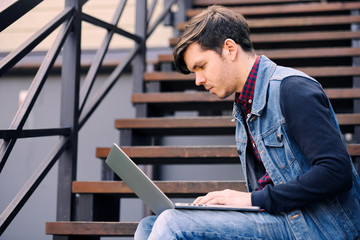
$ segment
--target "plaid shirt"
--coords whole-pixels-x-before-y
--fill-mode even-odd
[[[254,93],[256,80],[260,61],[260,56],[258,56],[252,68],[241,93],[236,93],[235,98],[236,103],[242,111],[244,118],[250,115],[251,111]],[[251,153],[254,155],[255,160],[259,164],[263,165],[259,152],[257,149],[255,142],[248,128],[247,128],[247,134],[251,143],[252,151]],[[261,190],[268,184],[274,185],[268,173],[266,172],[258,181],[259,188],[256,190]]]

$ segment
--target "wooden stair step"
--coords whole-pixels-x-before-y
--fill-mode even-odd
[[[138,222],[84,222],[80,221],[72,222],[61,221],[57,222],[46,222],[46,234],[51,235],[76,235],[91,236],[117,236],[128,237],[133,236],[137,227]]]
[[[325,16],[291,17],[283,17],[279,18],[279,17],[268,18],[258,19],[260,18],[254,19],[247,19],[250,29],[254,29],[277,28],[294,28],[301,27],[328,26],[332,26],[348,24],[356,23],[360,22],[360,16],[340,15],[338,16]],[[184,22],[177,25],[177,29],[180,31],[184,31],[187,24],[188,23]]]
[[[233,133],[233,128],[234,130],[236,124],[231,116],[213,116],[211,117],[202,117],[184,118],[186,117],[178,118],[173,117],[159,118],[142,118],[120,119],[115,119],[115,128],[120,129],[134,129],[132,130],[140,129],[144,131],[149,130],[154,130],[157,132],[165,129],[164,135],[173,129],[177,129],[182,133],[186,134],[189,129],[190,134],[194,134],[196,130],[205,129],[209,130],[209,134],[218,132],[218,128],[224,132],[222,133]],[[354,114],[350,113],[348,114],[337,114],[336,116],[338,121],[340,125],[360,125],[360,114]],[[155,131],[150,131],[152,133]]]
[[[360,144],[349,144],[347,145],[348,149],[350,155],[353,156],[359,157],[360,155]]]
[[[200,103],[223,102],[234,102],[234,94],[225,99],[220,99],[214,95],[207,92],[168,92],[166,93],[162,92],[160,93],[136,93],[132,94],[131,99],[132,103],[193,103],[197,102]]]
[[[232,117],[228,116],[221,116],[219,117],[205,117],[183,118],[142,118],[120,119],[115,119],[115,128],[120,130],[127,129],[132,129],[133,134],[155,136],[184,136],[188,135],[192,136],[199,135],[205,136],[212,135],[234,135],[236,123],[232,121]],[[360,114],[338,114],[336,115],[339,125],[360,125]]]
[[[301,67],[295,69],[297,69],[309,75],[309,76],[318,77],[334,77],[353,76],[359,76],[360,74],[360,69],[359,67],[355,67],[341,66],[337,67],[333,66],[335,67]]]
[[[350,98],[359,99],[360,97],[360,88],[338,88],[334,89],[324,89],[325,92],[327,96],[331,99],[345,99]]]
[[[250,35],[251,40],[254,44],[259,43],[264,43],[295,42],[301,42],[318,41],[341,40],[346,40],[360,38],[360,31],[314,31],[312,32],[302,32],[280,33],[264,33],[262,34],[258,33],[254,33]],[[179,38],[170,38],[169,42],[171,46],[175,46],[178,42]]]
[[[163,113],[165,110],[166,112],[173,111],[197,111],[200,109],[203,111],[222,111],[226,110],[231,111],[233,107],[234,98],[234,94],[225,99],[220,99],[214,95],[204,91],[199,91],[195,92],[172,92],[150,93],[134,93],[131,97],[133,104],[147,104],[149,110],[153,112]],[[333,103],[338,99],[347,99],[351,100],[360,98],[360,88],[338,88],[336,89],[324,89],[326,94]]]
[[[149,82],[154,81],[190,81],[188,80],[193,81],[195,80],[195,75],[193,74],[186,74],[188,75],[181,74],[177,72],[163,72],[156,71],[152,72],[148,72],[144,73],[144,80]]]
[[[334,12],[338,12],[346,10],[358,10],[360,7],[360,2],[322,2],[320,3],[300,3],[294,4],[272,5],[253,6],[237,7],[228,7],[236,12],[242,13],[246,16],[257,15],[274,15],[304,13]],[[187,16],[190,18],[200,13],[205,9],[202,8],[195,9],[189,9],[187,12]]]
[[[148,104],[149,109],[160,112],[169,111],[177,111],[182,110],[189,111],[202,109],[204,112],[205,110],[212,111],[216,111],[231,110],[233,106],[234,97],[233,95],[225,99],[219,99],[214,95],[207,92],[201,91],[203,92],[190,92],[186,93],[182,92],[173,92],[151,93],[136,93],[132,94],[131,98],[133,104]]]
[[[208,159],[215,159],[214,162],[221,163],[228,163],[226,162],[218,161],[224,158],[230,158],[234,159],[230,163],[238,163],[238,154],[235,145],[230,145],[228,146],[207,146],[177,147],[157,146],[135,147],[125,147],[121,146],[122,150],[131,158],[138,164],[172,164],[173,162],[177,163],[177,161],[172,159],[202,159],[207,162]],[[351,156],[360,156],[360,144],[347,144],[348,150]],[[111,148],[107,147],[102,147],[96,149],[96,157],[99,158],[105,159],[109,153]],[[197,163],[192,161],[185,161],[181,163],[192,164]]]
[[[344,47],[336,47],[332,48],[312,48],[292,49],[270,50],[257,50],[258,55],[265,55],[272,59],[282,59],[286,58],[286,59],[309,58],[323,58],[332,57],[330,58],[337,57],[345,57],[360,56],[360,48]]]
[[[338,120],[339,125],[360,125],[360,113],[349,113],[347,114],[336,114],[337,122]]]
[[[148,93],[133,93],[131,97],[132,103],[136,104],[139,103],[200,103],[228,102],[234,102],[234,94],[225,99],[220,99],[214,95],[208,92],[202,91],[200,92],[186,92]],[[324,89],[325,92],[330,99],[356,99],[360,98],[360,88],[337,88],[335,89]]]
[[[351,57],[360,56],[360,48],[346,47],[333,47],[329,48],[311,48],[289,49],[265,50],[256,50],[258,55],[265,55],[271,59],[288,59],[311,58],[323,58],[346,57]],[[158,62],[173,62],[174,60],[172,54],[162,54],[158,56]]]
[[[211,164],[239,164],[239,157],[235,146],[232,145],[228,146],[223,145],[224,146],[174,146],[155,146],[127,147],[121,146],[122,150],[137,164],[204,164],[202,163]],[[98,147],[96,150],[96,157],[98,158],[105,159],[108,155],[111,148],[107,147]]]
[[[334,66],[332,67],[297,67],[296,69],[302,71],[311,76],[316,77],[334,77],[355,76],[360,76],[360,67],[344,66]],[[195,81],[195,74],[189,74],[185,75],[177,72],[160,72],[154,71],[156,72],[150,72],[144,73],[144,80],[148,82],[157,81]]]
[[[232,189],[242,191],[246,191],[245,181],[153,181],[167,196],[172,197],[188,197],[193,198],[202,195],[206,194],[211,191],[217,191],[227,189]],[[82,194],[118,194],[124,197],[136,197],[132,190],[122,181],[94,181],[90,182],[84,181],[74,181],[72,187],[73,193]]]
[[[167,118],[146,118],[124,119],[115,119],[115,128],[120,129],[132,129],[134,133],[139,133],[142,135],[146,134],[149,135],[199,135],[197,134],[206,135],[233,135],[235,128],[235,122],[233,122],[231,117],[205,117],[183,118],[176,118],[171,117]]]
[[[281,42],[290,42],[307,41],[305,42],[314,41],[337,40],[341,40],[356,39],[360,37],[360,31],[315,31],[313,32],[303,32],[281,33],[266,33],[262,34],[258,33],[249,35],[253,43]]]
[[[266,28],[270,28],[299,27],[312,26],[310,27],[319,26],[327,26],[331,25],[332,26],[348,24],[357,23],[360,21],[360,16],[342,15],[338,15],[336,16],[319,16],[297,17],[284,17],[278,18],[272,17],[274,18],[252,19],[248,19],[248,22],[250,29]]]

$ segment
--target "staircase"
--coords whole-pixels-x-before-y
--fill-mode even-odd
[[[360,1],[270,0],[193,0],[191,9],[186,12],[189,18],[197,14],[205,7],[212,4],[222,4],[244,14],[249,21],[252,32],[251,38],[258,53],[267,56],[278,64],[296,68],[316,78],[323,86],[333,105],[340,125],[348,144],[348,149],[357,167],[359,163],[360,149],[360,30]],[[137,111],[137,119],[116,119],[114,126],[120,133],[120,144],[125,152],[138,164],[145,165],[148,174],[156,180],[156,184],[171,198],[192,198],[216,190],[230,189],[245,190],[244,181],[166,181],[161,171],[163,165],[186,165],[190,167],[195,164],[207,165],[214,164],[240,164],[235,145],[218,142],[214,145],[198,146],[185,143],[178,146],[168,146],[165,138],[169,136],[202,136],[209,138],[216,136],[226,136],[230,137],[234,135],[235,123],[231,121],[233,96],[221,101],[201,88],[195,86],[193,75],[182,75],[174,71],[172,64],[172,55],[159,55],[154,71],[145,73],[144,78],[147,88],[146,92],[132,94],[132,101]],[[67,222],[46,222],[46,233],[53,235],[54,239],[67,236],[71,239],[99,239],[103,236],[117,236],[126,237],[133,236],[138,222],[120,222],[119,215],[121,198],[136,198],[132,191],[111,172],[107,167],[103,165],[103,181],[93,182],[73,182],[73,193],[78,195],[75,221]],[[110,146],[106,148],[96,148],[96,157],[104,161],[110,150]],[[178,39],[175,37],[169,40],[169,45],[174,46]],[[185,22],[176,26],[180,32],[185,28]]]

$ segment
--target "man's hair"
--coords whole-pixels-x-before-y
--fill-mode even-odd
[[[248,24],[243,16],[230,10],[221,6],[216,5],[209,7],[205,10],[191,19],[187,25],[184,32],[180,38],[178,43],[173,52],[175,68],[180,72],[184,74],[189,74],[190,72],[184,60],[184,54],[188,46],[192,43],[196,42],[205,50],[214,50],[221,56],[224,41],[229,38],[235,41],[235,43],[240,45],[245,52],[252,52],[254,51],[252,43],[250,39],[250,30]]]

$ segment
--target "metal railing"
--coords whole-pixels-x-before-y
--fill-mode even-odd
[[[87,0],[65,0],[65,8],[52,20],[16,49],[0,60],[0,78],[13,67],[49,35],[61,26],[61,30],[57,34],[55,41],[48,51],[30,86],[26,99],[18,110],[9,128],[5,130],[0,130],[0,137],[3,141],[0,146],[0,175],[18,139],[48,136],[61,136],[53,148],[0,216],[0,235],[3,233],[45,177],[55,163],[59,162],[58,177],[62,179],[58,183],[57,221],[71,221],[74,216],[75,200],[71,190],[72,181],[76,180],[78,133],[132,61],[134,92],[144,92],[143,72],[145,71],[146,49],[146,41],[171,10],[177,0],[165,0],[163,11],[150,27],[149,21],[153,17],[155,6],[160,3],[156,0],[152,0],[149,9],[147,0],[136,0],[136,20],[135,33],[131,33],[118,27],[119,20],[126,6],[127,0],[120,0],[111,22],[106,22],[82,12],[82,7]],[[61,81],[61,88],[60,127],[43,129],[23,129],[25,123],[57,58],[62,52]],[[135,41],[135,45],[114,69],[103,84],[90,99],[90,94],[114,33]],[[107,34],[104,38],[87,73],[85,80],[80,88],[81,21],[84,21],[107,30]],[[43,0],[19,0],[15,1],[5,0],[0,7],[0,31],[5,29],[39,4]],[[189,1],[178,1],[178,14],[184,17],[185,5]],[[180,22],[185,17],[177,18]]]

